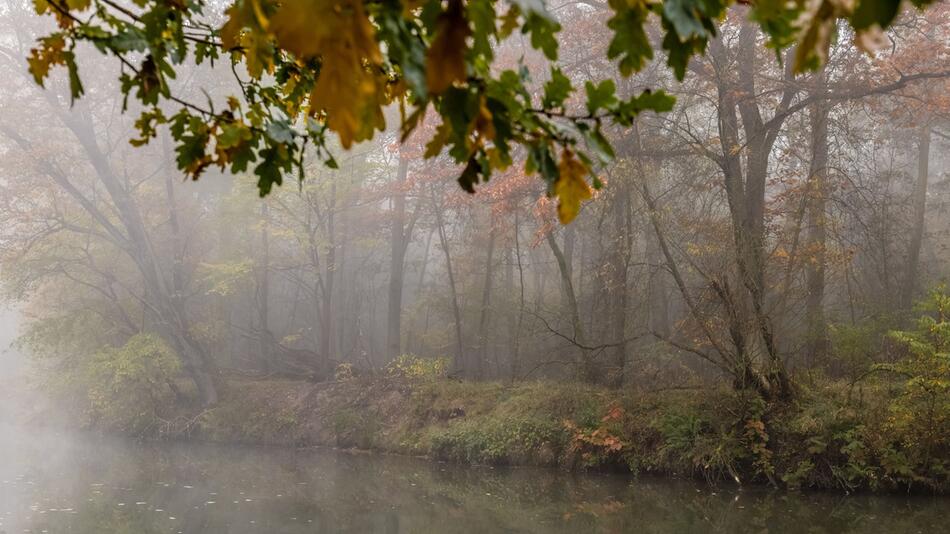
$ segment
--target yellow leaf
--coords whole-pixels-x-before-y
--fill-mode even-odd
[[[375,32],[364,10],[362,0],[285,0],[269,20],[269,28],[275,36],[280,47],[302,58],[333,55],[344,49],[352,53],[355,57],[366,59],[369,63],[377,64],[382,61],[382,56],[375,38]]]
[[[518,19],[520,15],[520,10],[516,5],[512,5],[503,17],[501,17],[502,23],[499,32],[499,39],[505,39],[512,34],[514,30],[518,28]]]
[[[481,143],[482,139],[495,140],[496,132],[492,118],[492,115],[486,104],[486,98],[482,95],[479,105],[479,111],[473,123],[473,128],[479,135],[479,143]]]
[[[257,32],[243,32],[239,39],[241,47],[244,49],[248,73],[254,78],[259,79],[265,71],[270,74],[274,71],[273,54],[274,50],[271,41],[267,36]]]
[[[444,147],[448,142],[451,133],[451,126],[446,122],[442,122],[437,128],[435,133],[426,146],[424,157],[429,159],[439,155]]]
[[[383,129],[385,124],[381,104],[383,88],[379,87],[373,74],[364,69],[350,54],[341,53],[334,55],[325,55],[319,77],[310,97],[313,107],[325,110],[328,128],[338,133],[343,148],[348,148],[355,142],[371,138],[375,128]]]
[[[66,0],[67,7],[71,10],[82,11],[90,7],[91,3],[91,0]]]
[[[450,0],[448,9],[440,15],[437,25],[436,34],[427,52],[426,72],[427,88],[431,94],[440,94],[450,87],[455,81],[464,81],[466,77],[465,55],[467,50],[466,39],[470,33],[468,22],[464,14],[461,0]]]
[[[375,32],[360,0],[285,0],[268,20],[268,27],[275,37],[278,46],[300,58],[321,58],[320,74],[310,95],[311,112],[324,111],[329,128],[337,133],[344,148],[349,148],[355,142],[371,138],[374,131],[386,127],[381,105],[387,101],[388,95],[385,84],[374,68],[382,63],[382,55],[375,37]]]
[[[554,186],[554,195],[558,197],[558,214],[561,224],[568,224],[576,217],[580,210],[581,202],[589,199],[593,196],[591,190],[585,179],[589,171],[586,165],[575,157],[571,149],[563,149],[560,161],[558,165],[559,177]]]
[[[41,46],[37,48],[32,49],[27,61],[29,71],[33,76],[37,84],[42,85],[50,70],[51,66],[59,64],[64,64],[66,56],[64,54],[66,44],[65,39],[62,34],[57,33],[44,38],[40,40]]]

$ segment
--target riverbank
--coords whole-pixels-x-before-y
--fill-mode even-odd
[[[130,426],[117,419],[87,421],[91,427],[162,439],[189,439],[230,443],[340,447],[418,456],[467,464],[545,466],[571,470],[594,469],[704,478],[712,482],[773,485],[788,488],[946,493],[949,487],[947,435],[935,435],[932,416],[900,409],[899,398],[886,385],[829,383],[803,388],[793,403],[770,406],[754,395],[743,395],[727,389],[692,389],[631,393],[574,384],[539,382],[514,384],[464,382],[446,379],[360,378],[317,384],[301,380],[231,378],[223,382],[221,402],[212,409],[199,411],[176,408]]]

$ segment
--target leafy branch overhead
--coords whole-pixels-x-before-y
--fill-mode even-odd
[[[343,148],[372,138],[386,127],[384,107],[399,105],[403,140],[416,129],[430,108],[442,122],[427,145],[426,158],[447,155],[463,168],[458,183],[466,192],[523,157],[527,171],[538,173],[559,201],[559,219],[567,224],[600,182],[589,173],[614,156],[603,130],[611,124],[630,125],[640,111],[668,112],[674,99],[660,90],[620,98],[612,79],[588,81],[581,91],[557,66],[559,24],[542,0],[234,0],[226,9],[223,25],[211,22],[214,9],[203,0],[34,0],[37,13],[55,17],[59,29],[39,40],[29,59],[29,70],[41,85],[54,65],[67,68],[73,99],[83,96],[83,87],[74,49],[84,41],[119,59],[121,92],[143,105],[133,144],[145,144],[166,124],[175,138],[178,167],[195,180],[210,165],[238,173],[253,169],[263,196],[295,169],[302,177],[305,151],[335,168],[329,135],[335,134]],[[613,34],[606,52],[624,78],[642,69],[654,57],[653,42],[659,43],[676,78],[683,79],[692,56],[704,53],[731,0],[609,0],[611,15],[605,24]],[[892,23],[900,9],[900,0],[819,1],[751,0],[751,14],[777,50],[798,43],[794,67],[797,72],[821,66],[839,19],[848,21],[859,41]],[[237,77],[242,94],[230,97],[222,110],[210,102],[191,102],[172,92],[170,82],[184,63],[218,63],[222,60],[243,65],[250,78]],[[534,74],[522,64],[518,69],[498,69],[494,57],[500,43],[515,33],[523,34],[532,47],[552,63],[540,98],[527,90]],[[577,114],[566,108],[568,100],[574,95],[586,97],[586,106]],[[920,8],[929,0],[912,0]],[[654,25],[662,35],[650,37]]]

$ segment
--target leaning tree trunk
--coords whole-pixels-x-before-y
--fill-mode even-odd
[[[579,365],[580,379],[594,384],[597,380],[597,371],[593,362],[589,357],[584,329],[580,317],[579,308],[573,283],[566,258],[555,238],[553,233],[548,232],[546,238],[557,263],[561,281],[561,289],[566,298],[564,304],[570,314],[573,333],[573,341],[580,353]]]
[[[63,119],[68,128],[72,131],[83,148],[98,177],[115,206],[117,215],[127,233],[129,251],[142,276],[146,293],[146,299],[150,304],[157,323],[157,330],[183,360],[185,370],[195,382],[202,405],[209,406],[217,403],[216,370],[214,363],[206,352],[190,333],[189,322],[182,306],[176,302],[176,297],[161,273],[160,262],[152,246],[141,211],[132,195],[124,188],[108,160],[98,146],[94,129],[89,118],[84,115],[82,120],[75,114]]]
[[[462,332],[462,322],[455,276],[452,265],[452,260],[445,228],[442,206],[438,205],[433,196],[433,207],[435,214],[440,243],[443,250],[450,287],[450,295],[453,313],[457,355],[454,361],[454,372],[457,374],[463,374],[469,371],[464,346]]]

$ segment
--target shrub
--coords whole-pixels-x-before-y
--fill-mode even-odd
[[[892,373],[902,379],[900,393],[891,403],[886,427],[889,432],[901,439],[889,459],[895,463],[896,471],[891,474],[913,473],[912,479],[932,485],[939,479],[946,480],[950,470],[946,460],[950,453],[950,293],[942,287],[933,291],[917,308],[925,314],[919,319],[915,330],[891,332],[891,337],[906,350],[906,357],[897,363],[876,365],[875,369]],[[910,458],[910,465],[905,464]]]
[[[85,382],[89,384],[88,393],[89,410],[94,419],[107,426],[135,433],[144,432],[148,426],[156,422],[163,408],[171,404],[176,399],[173,381],[180,372],[180,361],[168,345],[152,334],[139,334],[132,336],[122,347],[109,347],[101,350],[92,356],[85,366]]]
[[[579,454],[584,467],[592,467],[607,464],[614,464],[622,456],[623,450],[627,445],[623,437],[623,425],[625,417],[625,411],[617,402],[609,406],[606,413],[593,428],[580,426],[569,420],[564,423],[565,428],[571,435],[571,440],[568,451],[575,454]]]
[[[386,371],[389,376],[409,379],[414,380],[432,380],[443,378],[447,375],[448,365],[448,360],[445,358],[423,358],[410,354],[405,354],[398,357],[388,364]]]
[[[349,362],[342,362],[335,367],[334,372],[334,380],[338,382],[346,381],[351,380],[355,377],[354,368],[353,364]]]

